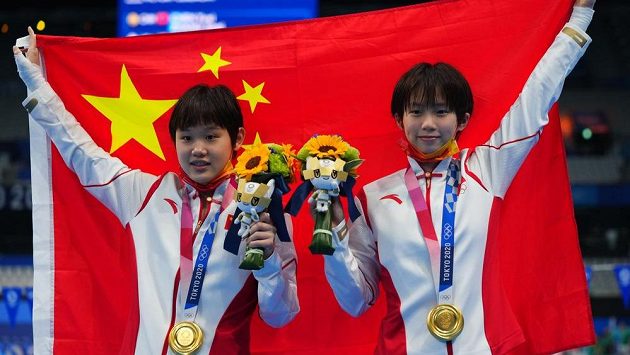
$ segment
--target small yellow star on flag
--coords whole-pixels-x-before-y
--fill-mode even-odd
[[[221,58],[221,46],[211,55],[204,53],[200,53],[205,62],[203,66],[197,71],[199,72],[206,71],[210,70],[218,80],[219,78],[219,68],[226,66],[232,63]]]
[[[102,114],[111,121],[112,144],[109,152],[112,153],[132,139],[136,140],[140,144],[163,160],[166,159],[161,149],[153,123],[171,108],[178,100],[151,100],[142,98],[135,87],[124,64],[121,71],[120,92],[119,97],[102,97],[90,95],[81,95]]]
[[[270,104],[270,102],[262,95],[262,91],[265,84],[264,82],[255,87],[253,87],[244,80],[242,81],[245,92],[241,95],[236,98],[240,100],[248,101],[250,105],[251,112],[254,113],[257,103],[263,103]]]
[[[263,145],[258,132],[257,132],[253,143],[251,144],[245,145],[244,143],[241,147],[245,150],[249,150],[255,147]]]

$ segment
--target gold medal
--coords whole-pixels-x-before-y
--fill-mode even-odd
[[[450,341],[457,337],[462,331],[464,324],[464,320],[463,315],[459,309],[449,304],[439,304],[431,309],[427,317],[427,326],[432,335],[442,341]]]
[[[203,341],[203,333],[200,327],[196,323],[185,321],[176,324],[171,330],[169,334],[169,345],[172,350],[178,354],[183,355],[188,355],[192,354],[199,349]]]

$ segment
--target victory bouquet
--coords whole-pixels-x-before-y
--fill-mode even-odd
[[[337,135],[315,135],[301,148],[297,155],[297,159],[301,162],[304,183],[299,187],[291,198],[285,210],[294,216],[298,213],[308,194],[313,191],[309,201],[315,205],[315,227],[312,240],[309,248],[313,254],[321,254],[332,255],[334,251],[332,244],[331,211],[330,206],[332,202],[331,198],[341,195],[348,197],[348,210],[351,220],[358,218],[359,212],[354,202],[352,191],[357,176],[356,169],[364,161],[359,158],[359,151],[350,145]]]
[[[251,225],[259,220],[259,215],[267,209],[269,213],[277,231],[279,239],[284,242],[290,241],[282,208],[282,195],[289,191],[288,183],[294,179],[294,172],[297,162],[293,156],[291,145],[282,145],[271,143],[263,144],[257,134],[253,145],[243,146],[244,151],[237,159],[235,170],[238,180],[238,185],[234,197],[237,204],[232,226],[226,237],[227,250],[237,254],[240,241],[248,237]],[[246,247],[245,254],[239,268],[249,270],[257,270],[263,268],[264,260],[263,249]],[[239,240],[235,244],[234,240]]]

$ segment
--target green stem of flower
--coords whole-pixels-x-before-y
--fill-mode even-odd
[[[264,265],[264,248],[253,248],[247,247],[245,253],[244,257],[239,267],[240,269],[249,270],[260,270]]]
[[[330,208],[324,212],[317,212],[315,218],[315,230],[313,234],[312,243],[308,246],[312,254],[319,254],[332,255],[335,250],[332,245],[331,217],[332,213]]]

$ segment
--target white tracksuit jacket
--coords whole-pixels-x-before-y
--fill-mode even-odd
[[[131,169],[96,145],[88,134],[65,108],[61,100],[47,83],[43,84],[22,103],[30,109],[30,114],[45,130],[52,139],[69,168],[76,173],[82,185],[113,212],[123,225],[130,229],[134,240],[138,281],[139,320],[125,326],[137,329],[135,353],[152,355],[172,352],[165,346],[173,317],[175,323],[181,321],[188,285],[182,285],[184,292],[179,291],[180,243],[180,231],[182,206],[181,181],[174,172],[158,176]],[[293,244],[277,241],[274,253],[265,262],[263,269],[254,272],[238,269],[245,248],[242,242],[238,256],[223,250],[226,232],[236,207],[236,203],[227,197],[218,222],[217,232],[212,246],[196,320],[204,332],[204,340],[198,354],[236,354],[249,353],[249,322],[256,305],[260,305],[260,315],[265,322],[276,327],[282,326],[294,318],[299,310],[296,281],[296,256]],[[192,187],[188,186],[194,227],[200,218],[200,198]],[[202,239],[214,216],[209,214],[204,220],[193,246],[193,262],[197,256]],[[214,199],[222,198],[221,192],[231,188],[227,180],[215,192]],[[291,223],[287,220],[288,228],[291,233]]]
[[[572,35],[561,32],[533,71],[517,100],[502,120],[499,128],[484,145],[461,151],[461,187],[455,220],[454,280],[453,303],[463,311],[465,325],[462,332],[453,342],[454,354],[478,354],[503,353],[523,342],[524,337],[504,296],[496,266],[496,230],[498,208],[512,180],[548,120],[547,113],[560,94],[565,79],[584,52],[591,38],[583,31],[570,27],[575,31]],[[341,307],[355,317],[366,311],[378,296],[380,282],[387,296],[387,312],[382,324],[376,352],[384,354],[447,354],[447,346],[428,333],[426,321],[428,313],[437,303],[437,282],[432,274],[428,250],[404,181],[405,168],[366,185],[363,190],[364,196],[356,199],[364,214],[349,227],[349,235],[340,242],[338,234],[346,224],[339,225],[334,231],[335,254],[325,257],[326,276]],[[423,177],[419,178],[420,187],[429,206],[436,233],[440,241],[444,188],[450,158],[441,162],[434,170],[430,188]],[[425,173],[412,158],[408,162],[418,177]]]

